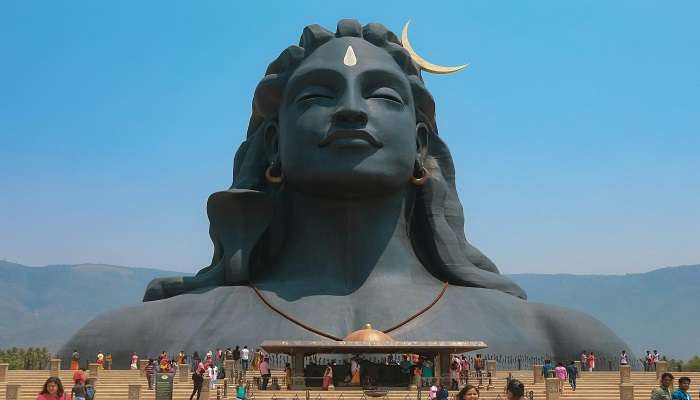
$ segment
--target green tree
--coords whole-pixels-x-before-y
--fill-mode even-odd
[[[45,369],[48,367],[51,355],[46,348],[20,348],[14,347],[10,349],[0,349],[0,363],[9,363],[9,369],[17,369],[32,370]]]
[[[684,371],[692,371],[696,372],[700,371],[700,356],[696,355],[695,355],[686,362],[684,363],[683,368]]]

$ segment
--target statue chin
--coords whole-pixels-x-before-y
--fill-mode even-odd
[[[364,199],[395,194],[403,189],[408,188],[408,183],[402,186],[391,187],[391,186],[382,185],[376,181],[363,181],[359,180],[351,184],[340,185],[333,183],[329,184],[323,183],[308,185],[289,186],[294,190],[302,194],[317,197],[326,198],[330,200],[337,200]]]
[[[404,191],[410,187],[411,172],[393,173],[389,170],[379,170],[375,168],[365,168],[359,166],[344,171],[330,170],[298,175],[292,172],[285,174],[286,189],[313,196],[341,199],[367,198],[390,195]]]

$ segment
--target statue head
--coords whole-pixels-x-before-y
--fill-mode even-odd
[[[305,28],[298,46],[290,46],[268,67],[265,76],[256,89],[248,137],[261,135],[265,167],[273,164],[276,174],[284,174],[285,185],[298,191],[324,196],[353,197],[403,190],[413,175],[421,175],[430,133],[435,131],[433,99],[425,88],[418,69],[395,35],[379,24],[370,24],[363,27],[356,21],[343,20],[334,34],[316,25]],[[261,188],[266,182],[250,182],[256,178],[236,167],[234,187]]]
[[[496,289],[523,298],[526,294],[510,280],[500,275],[495,265],[465,239],[462,208],[456,192],[454,168],[450,152],[439,136],[435,118],[435,103],[423,81],[420,68],[402,46],[397,36],[382,25],[374,23],[362,26],[355,20],[340,20],[335,34],[317,25],[305,27],[298,46],[289,46],[270,64],[256,89],[246,140],[237,151],[234,162],[234,180],[230,191],[249,190],[266,193],[279,199],[287,189],[319,196],[354,198],[404,191],[410,196],[411,212],[407,213],[413,247],[421,262],[433,275],[452,284]],[[224,262],[226,242],[216,222],[218,205],[212,196],[209,206],[215,252],[212,266]],[[256,242],[256,249],[264,248],[269,252],[272,247]],[[257,241],[264,243],[269,235],[267,231]],[[418,181],[426,184],[419,186],[412,184]]]

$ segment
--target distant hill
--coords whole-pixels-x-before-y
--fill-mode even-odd
[[[604,322],[631,346],[637,356],[647,349],[657,349],[668,357],[687,359],[692,355],[700,353],[700,319],[696,318],[700,305],[700,265],[691,265],[663,268],[645,273],[618,275],[525,274],[510,275],[527,292],[529,301],[534,302],[555,304],[589,313]]]
[[[100,264],[56,265],[41,267],[31,267],[0,260],[0,348],[15,346],[45,346],[54,351],[85,323],[97,315],[105,311],[139,303],[148,282],[155,277],[174,275],[182,275],[182,273],[142,268],[130,268]]]
[[[648,273],[617,275],[519,274],[509,276],[525,289],[531,302],[555,304],[589,313],[604,322],[633,348],[637,354],[646,349],[657,349],[667,356],[686,359],[700,352],[700,320],[694,317],[700,309],[700,265],[662,268]],[[15,346],[47,346],[54,351],[88,320],[105,311],[139,303],[148,282],[155,277],[183,275],[179,272],[95,264],[57,265],[42,267],[31,267],[0,260],[0,348]]]

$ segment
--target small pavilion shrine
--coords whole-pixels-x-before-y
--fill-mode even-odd
[[[346,336],[343,341],[327,340],[267,340],[261,343],[261,348],[269,353],[286,354],[290,356],[292,361],[293,381],[296,387],[303,386],[299,382],[305,382],[304,363],[304,358],[317,354],[351,354],[360,356],[366,354],[418,354],[434,360],[434,377],[439,378],[447,374],[452,354],[459,354],[487,348],[487,344],[482,341],[403,341],[395,340],[386,333],[373,329],[369,323],[364,328],[353,332]]]

